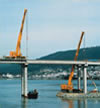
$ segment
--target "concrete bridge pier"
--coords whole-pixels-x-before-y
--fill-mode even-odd
[[[21,94],[23,97],[27,97],[28,87],[28,86],[27,83],[28,85],[27,79],[28,81],[27,74],[28,68],[28,64],[26,63],[22,65],[22,69],[21,78]]]
[[[88,64],[85,64],[84,66],[83,79],[84,90],[84,94],[88,93],[87,92],[87,70]]]
[[[80,65],[77,67],[78,71],[78,89],[81,89],[81,66]]]

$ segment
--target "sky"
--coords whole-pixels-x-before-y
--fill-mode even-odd
[[[0,57],[9,55],[10,50],[11,51],[15,51],[16,49],[16,45],[23,15],[24,9],[25,8],[28,10],[25,22],[21,43],[21,51],[23,55],[26,55],[26,48],[27,50],[26,43],[29,43],[28,44],[28,57],[31,58],[35,59],[55,52],[60,51],[65,51],[69,50],[76,49],[81,35],[81,32],[84,31],[85,33],[84,38],[85,36],[85,38],[82,43],[81,48],[88,47],[96,46],[100,46],[100,0],[0,0]],[[28,34],[28,41],[26,42],[26,34]]]

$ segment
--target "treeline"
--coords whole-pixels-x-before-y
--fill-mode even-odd
[[[93,47],[82,49],[80,49],[79,53],[78,60],[100,60],[100,48],[99,46],[97,47]],[[51,54],[43,57],[39,58],[39,60],[74,60],[74,58],[76,50],[70,50],[68,51],[62,51]],[[69,66],[63,65],[29,65],[28,68],[29,74],[40,74],[40,71],[44,69],[52,69],[56,71],[59,67],[59,69],[67,70]],[[20,74],[21,72],[21,66],[17,64],[0,64],[0,74],[8,73],[15,74]]]
[[[100,46],[98,46],[94,47],[84,48],[80,49],[79,53],[78,60],[99,60],[100,58]],[[38,59],[45,60],[74,60],[74,55],[75,57],[76,50],[71,50],[67,51],[61,51],[45,56]]]

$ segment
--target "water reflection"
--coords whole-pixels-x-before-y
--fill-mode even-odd
[[[26,98],[21,98],[21,108],[27,108],[28,99]]]
[[[78,108],[81,108],[81,100],[78,100]]]
[[[84,104],[84,108],[87,108],[87,99],[85,99],[83,100]]]
[[[87,108],[87,99],[84,99],[80,100],[82,99],[76,100],[66,99],[62,99],[63,102],[67,102],[69,107],[67,108]]]

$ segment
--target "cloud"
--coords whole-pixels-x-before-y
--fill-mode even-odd
[[[71,0],[74,2],[88,2],[88,0]]]
[[[71,0],[74,2],[80,2],[82,0]]]
[[[23,2],[19,0],[15,3],[14,1],[12,5],[11,3],[5,1],[1,7],[1,0],[0,3],[0,8],[1,18],[0,22],[1,28],[0,26],[1,34],[0,43],[1,55],[8,54],[11,49],[15,50],[16,46],[16,42],[18,38],[18,35],[21,24],[21,22],[23,14],[24,7],[29,7],[28,10],[28,20],[29,26],[28,24],[29,30],[29,53],[31,57],[37,57],[61,50],[67,50],[77,48],[77,46],[81,33],[81,31],[85,31],[86,41],[86,46],[100,45],[99,44],[99,34],[100,23],[99,21],[100,17],[99,13],[100,7],[100,0],[90,0],[92,1],[86,0],[48,0],[44,2],[40,0],[34,1],[36,0],[30,0],[30,2],[26,0]],[[24,27],[23,35],[22,40],[22,54],[25,50],[25,32],[26,28]],[[5,6],[5,2],[6,4],[8,6]],[[13,9],[10,7],[14,7]]]

